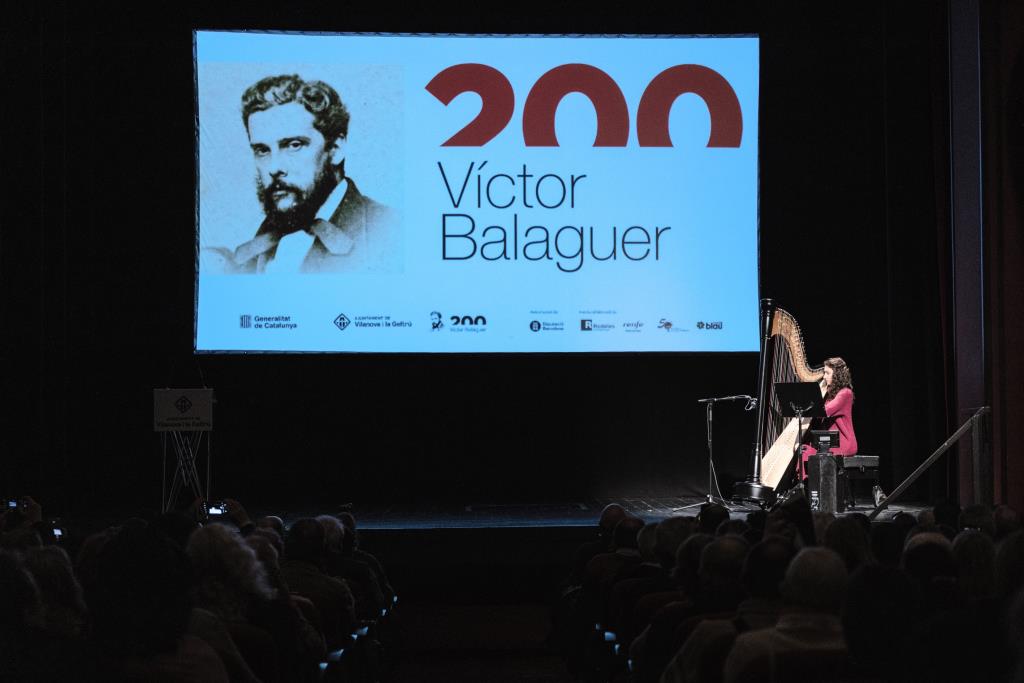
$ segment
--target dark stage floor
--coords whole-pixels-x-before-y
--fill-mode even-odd
[[[275,512],[268,508],[264,513],[281,515],[287,524],[301,517],[335,513],[348,508],[357,518],[360,528],[364,530],[464,529],[482,528],[593,527],[604,505],[614,502],[621,504],[631,513],[649,522],[656,522],[673,515],[696,515],[705,498],[699,497],[643,497],[645,498],[587,499],[565,502],[531,503],[495,503],[469,502],[462,504],[396,504],[375,506],[357,504],[343,508],[298,509],[294,506],[283,506]],[[877,520],[886,521],[899,512],[906,512],[915,515],[927,507],[922,503],[907,502],[889,507],[880,514]],[[742,518],[757,507],[730,504],[734,518]],[[853,512],[868,513],[873,509],[864,501],[859,501]]]

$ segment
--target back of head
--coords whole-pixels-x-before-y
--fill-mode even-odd
[[[320,523],[324,530],[325,548],[328,553],[341,554],[343,550],[343,542],[345,534],[345,528],[340,520],[330,515],[322,515],[314,518]]]
[[[0,606],[0,636],[5,641],[10,642],[24,637],[29,629],[39,619],[40,601],[38,589],[29,571],[24,567],[20,557],[16,553],[0,550]]]
[[[1016,510],[1007,505],[999,505],[993,511],[993,519],[996,535],[995,540],[999,541],[1021,528],[1020,517]]]
[[[988,507],[984,505],[977,504],[968,506],[962,510],[958,518],[957,531],[974,530],[987,534],[990,538],[995,536],[995,525],[992,512]]]
[[[624,507],[615,503],[613,503],[606,506],[602,511],[598,523],[599,533],[605,540],[610,540],[614,530],[619,523],[628,516]]]
[[[637,535],[637,543],[643,560],[648,563],[657,563],[657,556],[655,552],[656,538],[658,523],[649,523],[644,526]]]
[[[894,567],[900,564],[905,538],[904,530],[891,522],[878,522],[872,526],[870,539],[872,554],[879,563]]]
[[[656,536],[655,551],[663,568],[669,570],[675,566],[677,552],[680,546],[696,529],[696,519],[692,517],[679,517],[670,517],[660,522],[657,527]]]
[[[75,576],[70,559],[64,549],[57,546],[44,546],[30,549],[24,556],[25,565],[34,577],[44,603],[48,606],[58,606],[71,611],[84,613],[85,607],[81,588]]]
[[[322,525],[316,520],[312,518],[303,518],[295,522],[288,531],[285,540],[285,559],[292,561],[301,561],[319,565],[324,556],[325,550],[325,534]]]
[[[86,595],[95,636],[111,653],[120,656],[138,655],[144,657],[175,651],[188,622],[191,605],[189,594],[192,583],[191,569],[184,552],[163,535],[147,528],[134,526],[121,528],[103,547],[97,559],[96,585]]]
[[[743,538],[750,528],[746,521],[739,520],[728,519],[719,524],[715,532],[717,536],[735,535]]]
[[[152,523],[153,527],[162,532],[179,547],[184,548],[190,535],[200,526],[194,519],[182,512],[176,511],[170,511],[158,517]]]
[[[862,566],[852,573],[847,588],[847,598],[843,606],[842,617],[844,636],[853,659],[874,674],[886,674],[899,670],[900,659],[905,657],[905,644],[913,631],[921,608],[920,592],[908,575],[898,567],[870,564]]]
[[[995,596],[995,545],[991,538],[985,534],[977,531],[963,531],[954,539],[952,550],[958,573],[958,580],[965,596],[970,600],[980,600]]]
[[[278,516],[269,515],[258,518],[255,523],[257,528],[268,528],[274,530],[279,536],[283,538],[285,534],[285,528],[283,520]]]
[[[785,576],[782,586],[782,593],[784,601],[787,605],[825,613],[838,614],[844,598],[848,575],[845,564],[838,554],[828,548],[815,547],[802,549],[791,562]]]
[[[342,541],[344,553],[347,555],[352,553],[359,545],[359,535],[357,529],[356,519],[350,512],[342,511],[335,516],[342,524],[345,532]]]
[[[265,571],[259,562],[253,549],[235,532],[220,524],[211,524],[193,532],[185,549],[192,565],[197,582],[197,597],[201,605],[223,616],[234,616],[243,610],[248,599],[269,599],[272,595]]]
[[[1000,598],[1008,599],[1024,586],[1024,530],[1013,533],[1001,541],[996,551],[996,583],[997,593]]]
[[[941,501],[934,506],[933,513],[936,524],[944,524],[956,529],[961,509],[957,503],[950,501]]]
[[[703,533],[714,534],[721,523],[729,519],[729,513],[728,509],[721,505],[714,503],[706,503],[701,506],[698,518],[698,530]]]
[[[752,598],[776,598],[781,596],[781,585],[787,569],[795,554],[795,549],[790,542],[780,537],[770,537],[759,542],[752,547],[744,563],[741,578],[744,586]]]
[[[613,536],[613,544],[616,549],[635,549],[638,547],[637,536],[644,526],[643,520],[631,516],[625,518],[616,525]]]
[[[870,540],[861,523],[857,520],[849,516],[836,519],[830,524],[825,533],[825,545],[836,552],[843,558],[848,570],[852,571],[862,564],[869,562],[873,559],[870,548]]]
[[[749,544],[741,536],[733,535],[724,535],[716,538],[705,546],[701,553],[698,571],[698,577],[702,587],[727,584],[738,584],[746,557],[749,550]]]
[[[925,588],[933,581],[941,577],[956,579],[957,571],[952,552],[952,545],[944,535],[937,532],[925,531],[908,537],[903,554],[902,565],[909,575]]]
[[[697,579],[701,556],[704,548],[716,538],[712,535],[698,532],[691,535],[678,547],[675,564],[674,575],[677,582],[688,592],[696,591],[698,583]]]

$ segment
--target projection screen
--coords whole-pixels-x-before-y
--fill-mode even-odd
[[[758,250],[758,41],[756,37],[616,37],[306,34],[198,31],[194,33],[197,135],[195,351],[200,352],[729,352],[757,350]]]

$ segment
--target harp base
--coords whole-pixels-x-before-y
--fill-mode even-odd
[[[776,495],[773,488],[748,479],[744,481],[735,483],[733,487],[732,499],[738,501],[752,502],[763,507],[769,506],[775,501]]]

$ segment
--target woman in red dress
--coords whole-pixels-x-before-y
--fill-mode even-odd
[[[839,434],[839,446],[831,450],[833,454],[843,456],[856,455],[858,447],[852,417],[854,398],[851,374],[848,366],[842,358],[834,357],[825,361],[823,383],[826,417],[816,429],[838,430]],[[805,445],[802,449],[802,456],[800,462],[800,477],[805,477],[805,465],[808,457],[817,453],[813,447]]]

